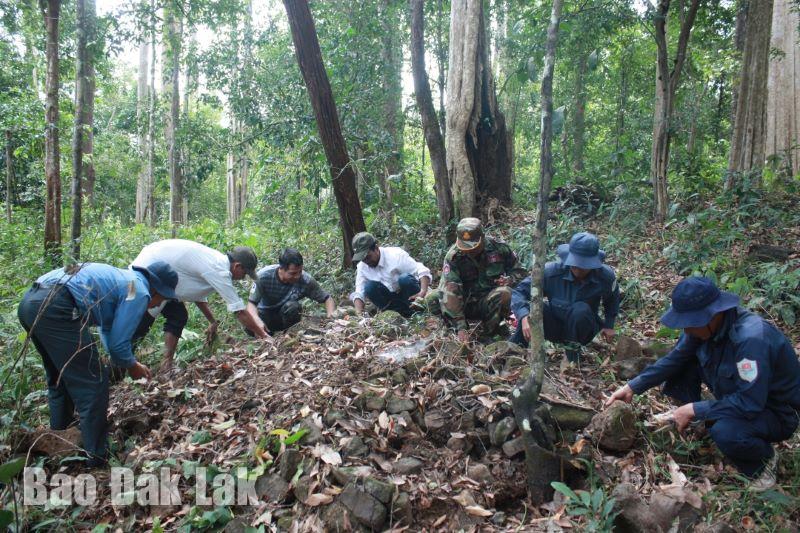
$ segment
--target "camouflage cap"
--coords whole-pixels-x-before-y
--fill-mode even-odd
[[[360,232],[354,236],[352,240],[353,256],[353,261],[356,262],[362,261],[366,256],[369,251],[377,242],[375,238],[371,233],[365,232]]]
[[[473,217],[468,217],[460,220],[457,226],[457,235],[456,244],[457,248],[464,251],[468,251],[477,248],[481,244],[483,236],[483,229],[481,220]]]

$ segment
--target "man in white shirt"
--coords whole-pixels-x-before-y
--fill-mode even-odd
[[[218,324],[207,302],[208,295],[216,291],[226,303],[228,311],[235,313],[240,323],[259,338],[268,337],[262,321],[248,310],[233,284],[233,280],[241,280],[247,275],[254,279],[258,259],[250,247],[236,247],[226,255],[194,241],[178,239],[169,239],[155,242],[145,247],[130,266],[144,268],[157,261],[164,261],[178,273],[178,284],[175,290],[177,300],[171,300],[145,313],[134,335],[134,340],[138,340],[145,336],[159,314],[164,314],[165,350],[162,371],[171,368],[178,341],[188,320],[188,312],[183,302],[194,302],[210,323],[206,333],[209,337],[217,333]]]
[[[390,310],[395,311],[406,317],[412,314],[411,303],[426,296],[432,277],[429,269],[423,264],[413,259],[406,251],[398,247],[379,247],[375,237],[365,231],[354,236],[352,243],[354,252],[353,261],[358,262],[356,275],[355,290],[350,296],[358,313],[363,313],[365,297],[369,299],[379,310]]]

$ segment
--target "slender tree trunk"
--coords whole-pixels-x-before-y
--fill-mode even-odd
[[[410,0],[411,16],[411,58],[416,100],[420,112],[426,144],[427,144],[434,176],[436,197],[440,223],[446,226],[453,217],[453,200],[447,171],[445,150],[444,143],[433,104],[428,78],[425,67],[424,34],[424,0]]]
[[[230,116],[231,130],[230,141],[232,145],[227,154],[227,221],[229,225],[235,224],[239,218],[241,193],[239,189],[238,168],[238,163],[236,153],[237,148],[236,144],[238,128],[238,121],[231,110]]]
[[[443,29],[445,22],[443,0],[437,0],[436,46],[436,50],[438,74],[438,97],[439,103],[438,116],[441,133],[443,138],[446,136],[446,108],[445,104],[446,70],[447,48],[443,35]]]
[[[137,130],[139,154],[143,163],[137,182],[135,221],[138,224],[144,222],[147,213],[148,169],[146,164],[148,153],[148,127],[147,123],[148,115],[148,100],[149,96],[148,75],[149,44],[145,39],[140,46],[137,88]]]
[[[575,173],[574,181],[579,182],[583,180],[584,164],[585,126],[585,109],[587,97],[586,92],[586,78],[588,70],[588,54],[583,50],[578,57],[578,67],[576,79],[576,88],[574,116],[573,147],[572,168]]]
[[[151,0],[150,53],[151,53],[150,64],[150,82],[148,94],[148,105],[147,160],[146,214],[145,219],[150,226],[155,226],[156,222],[155,201],[155,137],[156,105],[157,95],[155,85],[155,70],[157,57],[156,42],[156,21],[155,16],[156,4],[156,0]]]
[[[352,236],[366,229],[356,187],[356,178],[347,151],[345,140],[342,134],[334,99],[322,58],[314,22],[306,0],[284,0],[298,62],[314,111],[321,142],[324,148],[330,169],[334,193],[338,206],[343,237],[344,253],[343,262],[346,267],[352,266]]]
[[[181,169],[179,140],[178,133],[180,126],[180,66],[182,31],[181,9],[177,3],[181,0],[169,0],[165,8],[164,20],[165,60],[164,64],[165,92],[170,95],[170,111],[168,119],[166,135],[168,148],[168,165],[170,184],[170,221],[174,227],[183,223],[183,181]]]
[[[11,224],[12,218],[12,209],[14,198],[13,199],[14,181],[12,136],[12,131],[8,128],[5,132],[5,141],[6,177],[6,214],[7,222]]]
[[[71,227],[71,247],[72,261],[80,261],[80,243],[82,223],[82,209],[83,181],[90,183],[94,176],[92,159],[93,133],[93,107],[94,77],[93,58],[87,47],[87,42],[94,43],[95,7],[94,0],[76,0],[77,16],[77,41],[75,107],[73,146],[73,174],[71,184],[72,214]],[[93,192],[93,183],[88,189]]]
[[[654,217],[657,224],[663,224],[666,219],[669,200],[667,187],[671,129],[670,125],[675,95],[680,82],[690,35],[701,0],[691,0],[691,4],[686,15],[682,17],[680,32],[673,68],[670,72],[669,65],[667,38],[667,19],[669,14],[670,0],[660,0],[654,24],[654,32],[657,48],[657,69],[654,114],[653,145],[651,161],[651,178],[654,188]]]
[[[770,58],[767,103],[768,112],[766,156],[777,156],[780,164],[779,170],[787,177],[800,174],[800,49],[800,13],[794,0],[775,0],[772,25],[771,49],[781,50],[782,54]]]
[[[385,169],[380,181],[386,201],[386,206],[391,208],[393,191],[390,176],[395,176],[401,173],[402,163],[403,136],[402,109],[402,46],[400,40],[401,31],[400,22],[400,14],[397,0],[381,0],[382,40],[382,86],[384,98],[384,128],[390,141],[390,152],[387,158]]]
[[[628,70],[623,63],[619,68],[620,74],[620,86],[617,107],[615,133],[615,168],[619,171],[623,166],[621,151],[621,147],[622,137],[624,133],[625,125],[625,111],[627,107],[628,91],[628,79],[627,72]],[[625,54],[623,58],[628,57]],[[624,63],[627,61],[623,60]]]
[[[59,136],[58,126],[59,118],[59,46],[58,37],[61,0],[39,0],[46,31],[46,65],[45,140],[45,164],[46,186],[44,247],[45,257],[53,267],[60,265],[62,260],[61,242],[61,192],[60,169]]]
[[[739,85],[736,113],[732,133],[728,173],[725,187],[731,188],[740,174],[753,172],[756,184],[760,184],[760,173],[765,161],[767,125],[767,86],[769,62],[770,37],[772,21],[773,0],[758,0],[749,4],[746,22],[746,36]]]
[[[535,505],[549,500],[552,494],[551,481],[559,480],[564,468],[563,461],[551,451],[552,446],[543,429],[543,422],[537,414],[540,393],[543,381],[546,356],[544,345],[543,312],[543,276],[546,252],[548,207],[553,171],[552,141],[553,133],[552,125],[553,105],[552,100],[553,78],[559,21],[561,16],[562,0],[553,0],[550,22],[547,32],[544,69],[541,86],[542,118],[540,161],[540,178],[536,219],[533,235],[533,259],[530,315],[531,335],[528,359],[531,369],[529,376],[512,390],[512,403],[517,424],[521,428],[526,450],[526,467],[529,493]]]

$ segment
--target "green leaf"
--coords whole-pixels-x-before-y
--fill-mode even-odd
[[[190,439],[191,443],[196,444],[204,444],[209,442],[212,440],[212,436],[208,430],[202,430],[194,433]]]
[[[555,490],[561,493],[566,496],[570,500],[579,503],[581,500],[574,491],[562,482],[553,481],[550,486]]]
[[[308,429],[302,428],[304,429],[300,429],[286,438],[284,442],[287,446],[293,444],[297,442],[301,439],[308,433]]]
[[[103,533],[109,529],[110,525],[109,523],[99,523],[95,525],[96,526],[92,529],[92,533]],[[154,527],[154,532],[155,530],[155,525]]]
[[[598,66],[599,58],[598,50],[595,49],[589,56],[588,59],[588,68],[592,71],[596,70],[597,66]]]
[[[535,60],[533,57],[529,57],[526,62],[525,66],[528,79],[532,82],[537,82],[538,73]]]
[[[525,25],[525,20],[523,19],[519,19],[514,25],[512,29],[512,33],[517,34],[521,32],[524,29]]]
[[[777,491],[773,489],[764,492],[759,495],[761,499],[775,503],[784,506],[790,506],[794,505],[796,499]]]
[[[592,493],[592,508],[597,512],[601,510],[603,500],[604,496],[602,489],[598,488]]]
[[[580,490],[576,492],[579,495],[582,502],[587,508],[591,508],[591,496],[588,491]]]
[[[23,456],[12,460],[0,465],[0,482],[8,484],[15,476],[21,472],[25,465],[25,457]]]
[[[14,513],[9,510],[0,510],[0,530],[5,531],[8,526],[14,522]]]
[[[568,509],[567,513],[572,516],[580,516],[589,514],[592,510],[586,507],[573,507],[575,508]]]
[[[556,135],[560,134],[563,128],[564,123],[565,119],[565,106],[561,106],[553,111],[552,124],[553,134]]]

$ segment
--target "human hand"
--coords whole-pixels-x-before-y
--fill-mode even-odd
[[[521,327],[523,335],[526,341],[530,343],[531,335],[531,328],[529,318],[530,317],[526,316],[521,320]]]
[[[409,301],[414,301],[425,298],[427,291],[422,291],[421,289],[421,291],[409,297]]]
[[[688,403],[674,410],[672,413],[678,432],[683,433],[693,419],[695,415],[693,403]]]
[[[613,340],[616,334],[614,329],[612,328],[603,328],[601,331],[601,335],[606,342],[611,343]]]
[[[611,405],[614,401],[619,400],[629,403],[633,400],[634,392],[628,384],[620,388],[609,397],[604,404],[603,407],[606,408]]]
[[[134,365],[128,368],[128,374],[134,381],[143,378],[150,380],[151,376],[151,370],[146,366],[138,362],[137,361]]]
[[[467,330],[459,330],[457,334],[458,340],[463,343],[467,343],[469,340],[469,334]]]
[[[204,333],[207,344],[211,344],[217,336],[218,329],[219,325],[219,322],[215,320],[209,324]]]
[[[501,286],[508,286],[511,284],[511,280],[510,276],[502,275],[495,280],[495,284],[500,287]]]

